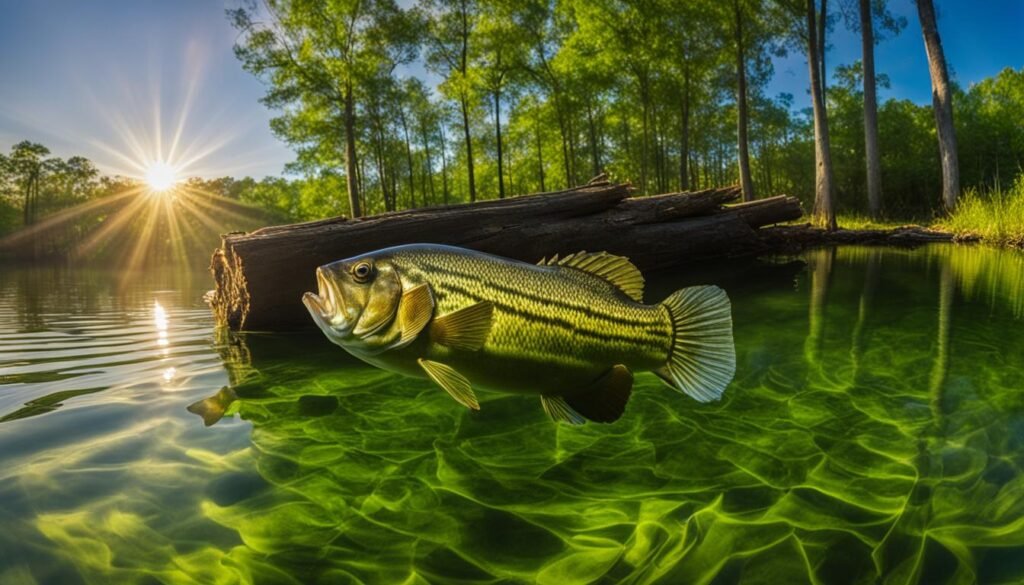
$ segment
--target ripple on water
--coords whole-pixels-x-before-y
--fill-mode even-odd
[[[912,251],[850,248],[809,252],[800,264],[734,265],[650,277],[649,298],[660,298],[685,283],[714,282],[726,288],[733,300],[738,372],[722,403],[701,405],[663,388],[653,375],[640,373],[625,417],[614,425],[558,426],[546,421],[537,401],[520,396],[483,395],[481,412],[467,412],[425,381],[403,379],[353,362],[318,336],[250,334],[239,339],[214,330],[200,299],[204,280],[196,276],[193,287],[146,281],[125,289],[92,272],[0,273],[0,518],[0,581],[169,583],[450,582],[797,583],[936,583],[1015,582],[1024,578],[1024,394],[1024,335],[1024,261],[1018,253],[949,246]],[[224,418],[208,428],[185,407],[206,397]]]

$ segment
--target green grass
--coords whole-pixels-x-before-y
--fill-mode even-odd
[[[841,213],[836,220],[840,228],[850,230],[888,230],[911,225],[947,232],[963,238],[978,239],[990,245],[1024,248],[1024,174],[1021,174],[1009,189],[980,190],[972,188],[966,190],[960,198],[956,211],[950,215],[925,220],[909,218],[896,219],[890,218],[876,220],[859,213]],[[806,216],[792,223],[804,223],[810,220]]]
[[[960,236],[975,236],[990,244],[1009,246],[1024,247],[1024,175],[1020,175],[1009,190],[995,189],[983,192],[971,189],[962,196],[954,213],[936,222],[934,227],[955,233]]]
[[[842,229],[855,230],[884,230],[893,229],[910,225],[919,225],[919,223],[913,220],[881,219],[876,220],[868,216],[855,213],[841,214],[837,217],[837,223]]]

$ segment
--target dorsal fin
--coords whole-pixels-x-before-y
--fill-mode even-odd
[[[539,264],[544,265],[555,265],[574,268],[597,276],[614,285],[634,301],[643,302],[644,278],[640,272],[627,258],[610,254],[606,252],[590,253],[582,251],[560,258],[556,255],[546,262],[542,260]]]

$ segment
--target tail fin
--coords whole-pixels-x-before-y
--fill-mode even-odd
[[[666,365],[655,372],[668,384],[701,402],[707,402],[719,399],[735,374],[735,349],[733,341],[731,307],[727,293],[715,286],[696,286],[676,291],[662,303],[670,312],[674,333],[673,345]]]

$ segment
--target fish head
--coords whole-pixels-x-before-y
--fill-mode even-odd
[[[402,283],[396,267],[386,259],[365,255],[320,266],[316,271],[318,293],[306,292],[303,297],[303,302],[319,327],[332,342],[348,349],[368,348],[376,344],[374,340],[389,330],[389,326],[395,319],[402,296]]]

